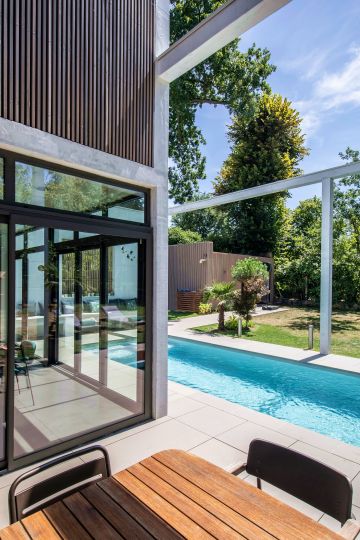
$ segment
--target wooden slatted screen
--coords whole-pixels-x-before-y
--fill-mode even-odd
[[[0,0],[0,116],[85,145],[149,166],[153,164],[153,145],[154,39],[154,0]]]

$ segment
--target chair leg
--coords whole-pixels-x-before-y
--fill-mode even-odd
[[[27,381],[27,386],[30,390],[32,399],[32,403],[34,406],[34,398],[31,383],[29,371],[26,361],[25,364],[25,370]]]
[[[257,488],[261,490],[262,489],[261,480],[260,478],[257,478]]]
[[[18,393],[20,394],[20,388],[19,384],[18,375],[19,374],[15,373],[16,380],[18,389]]]

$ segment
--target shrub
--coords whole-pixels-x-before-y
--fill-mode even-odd
[[[199,311],[198,309],[199,314],[208,314],[212,312],[213,308],[211,303],[200,303],[199,306]]]
[[[251,312],[255,307],[257,302],[259,302],[263,296],[269,292],[265,284],[269,276],[268,270],[265,265],[256,259],[248,258],[237,262],[232,269],[232,275],[236,280],[240,282],[240,288],[233,293],[233,307],[236,312],[245,319],[245,328],[249,329],[249,322],[251,318]]]
[[[234,288],[234,282],[216,282],[211,285],[205,288],[203,294],[203,298],[206,303],[209,300],[214,300],[218,302],[217,306],[217,310],[219,314],[218,323],[218,331],[225,331],[225,309],[229,309],[232,304],[232,296]]]
[[[190,244],[202,241],[201,235],[197,233],[189,230],[184,230],[179,227],[169,227],[169,239],[168,241],[169,245],[182,244]]]
[[[238,328],[238,323],[239,319],[235,315],[231,315],[225,322],[225,326],[226,330],[230,331],[234,331],[237,332]]]

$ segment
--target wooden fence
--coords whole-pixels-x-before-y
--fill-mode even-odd
[[[200,291],[205,287],[216,281],[231,281],[231,268],[238,260],[250,257],[247,255],[213,252],[213,242],[200,242],[193,244],[180,244],[169,247],[169,309],[177,309],[176,292],[180,290]],[[268,266],[270,274],[270,280],[269,284],[270,294],[270,301],[272,301],[273,295],[273,278],[274,264],[272,258],[264,257],[255,257]]]

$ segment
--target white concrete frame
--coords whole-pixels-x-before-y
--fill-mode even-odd
[[[157,73],[160,78],[170,83],[226,45],[288,3],[291,0],[229,0],[164,52],[157,60]]]
[[[203,200],[190,202],[169,208],[169,216],[218,206],[259,197],[318,183],[322,183],[322,218],[321,241],[321,273],[320,296],[320,354],[327,354],[331,353],[331,330],[332,308],[332,269],[333,247],[333,202],[334,180],[348,176],[360,173],[360,162],[356,162],[284,180],[277,181],[223,195],[211,197]]]

